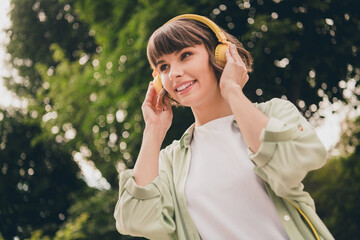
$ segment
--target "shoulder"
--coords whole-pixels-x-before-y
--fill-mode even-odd
[[[278,98],[274,98],[270,100],[265,102],[259,103],[255,103],[255,106],[266,115],[269,117],[279,117],[289,115],[301,115],[296,106],[291,102],[287,100]]]
[[[169,145],[160,151],[160,162],[162,161],[166,164],[171,167],[181,165],[183,161],[179,161],[187,156],[187,150],[190,146],[191,140],[192,140],[193,132],[195,124],[192,124],[184,133],[180,139],[179,140],[175,140]]]
[[[175,152],[180,150],[181,148],[181,139],[179,140],[175,140],[170,144],[163,149],[162,150],[163,153],[167,155],[170,155]]]
[[[160,164],[165,165],[171,167],[173,164],[174,158],[178,155],[181,150],[181,145],[180,141],[182,140],[174,140],[171,144],[165,147],[165,148],[160,151],[160,156],[159,158]]]

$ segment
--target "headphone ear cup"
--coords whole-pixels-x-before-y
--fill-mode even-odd
[[[158,74],[154,77],[153,84],[153,85],[157,93],[159,93],[162,89],[163,88],[160,76],[160,74]]]
[[[225,44],[219,44],[215,49],[215,55],[216,63],[220,65],[222,67],[224,67],[226,63],[226,51],[229,47],[229,45]]]

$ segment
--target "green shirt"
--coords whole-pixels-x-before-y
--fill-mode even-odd
[[[327,152],[312,127],[300,113],[293,104],[288,101],[276,98],[264,103],[254,105],[270,118],[269,122],[259,138],[262,142],[259,149],[255,154],[248,148],[249,158],[255,163],[254,172],[264,180],[267,191],[276,209],[282,223],[290,239],[303,240],[316,239],[307,222],[303,220],[299,212],[287,199],[296,205],[306,216],[310,221],[321,239],[334,239],[315,211],[314,201],[307,192],[303,191],[303,186],[301,182],[309,171],[322,167],[326,163]],[[168,239],[191,240],[200,240],[200,237],[187,209],[184,192],[185,184],[191,158],[190,153],[190,144],[194,128],[194,123],[183,135],[180,140],[175,141],[160,152],[159,163],[159,176],[146,186],[139,186],[135,183],[132,170],[125,170],[120,174],[119,191],[119,197],[114,214],[117,229],[120,233],[144,237],[157,240]],[[258,228],[262,226],[253,226]]]

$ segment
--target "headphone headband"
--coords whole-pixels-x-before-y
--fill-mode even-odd
[[[220,44],[217,45],[215,49],[215,59],[217,63],[221,66],[225,66],[226,62],[226,57],[225,55],[226,51],[229,47],[230,41],[229,43],[223,31],[221,31],[220,27],[214,23],[214,22],[207,18],[199,15],[193,14],[184,14],[175,17],[171,19],[162,26],[164,26],[169,23],[175,20],[180,19],[192,19],[200,22],[204,24],[210,28],[215,34]],[[153,76],[154,78],[153,83],[155,88],[158,93],[160,92],[162,88],[162,84],[160,76],[155,68],[153,66]],[[171,96],[170,99],[172,99]]]
[[[175,20],[180,19],[192,19],[201,22],[210,28],[215,34],[219,41],[220,42],[226,44],[228,41],[225,35],[218,26],[214,22],[207,18],[206,17],[194,14],[184,14],[175,17],[166,22],[165,25]]]

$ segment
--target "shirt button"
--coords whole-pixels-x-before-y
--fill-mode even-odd
[[[284,215],[284,217],[283,217],[285,221],[289,221],[290,220],[290,216],[288,215]]]
[[[298,127],[299,130],[302,131],[304,130],[301,124],[299,124]]]

